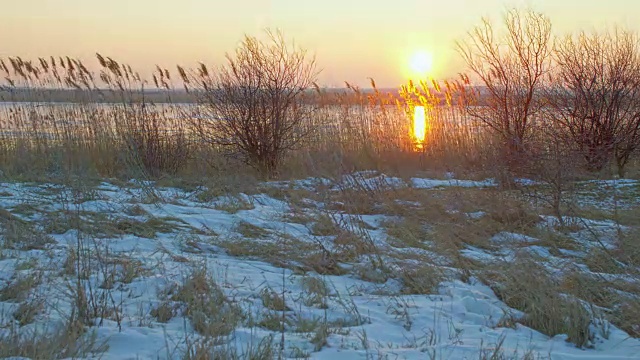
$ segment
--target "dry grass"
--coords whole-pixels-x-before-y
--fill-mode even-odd
[[[60,274],[64,276],[72,276],[77,275],[77,268],[78,254],[76,249],[72,247],[68,247],[66,256],[65,260],[62,265],[62,269]]]
[[[195,176],[186,176],[176,179],[177,183],[173,185],[189,191],[195,191],[195,200],[204,203],[208,203],[220,197],[236,197],[241,194],[255,194],[259,184],[254,173],[242,163],[224,158],[217,158],[199,159],[205,163],[215,162],[215,164],[211,164],[211,169],[205,167],[205,171]],[[226,171],[226,169],[233,169],[233,171]]]
[[[39,212],[39,211],[38,207],[32,204],[26,203],[21,203],[16,205],[11,209],[11,213],[24,216],[29,217]]]
[[[333,240],[334,248],[333,255],[334,259],[340,262],[352,262],[358,260],[361,256],[368,255],[374,255],[378,253],[378,250],[367,236],[367,234],[361,231],[356,232],[347,230],[340,230]]]
[[[575,296],[590,303],[605,309],[614,309],[621,299],[607,282],[595,275],[589,274],[575,270],[566,272],[563,277],[559,285],[562,291]]]
[[[336,222],[330,215],[325,213],[322,213],[315,216],[313,225],[311,227],[311,233],[316,236],[326,236],[337,235],[341,231],[340,227]]]
[[[583,260],[591,272],[587,272],[574,270],[569,272],[565,275],[561,284],[563,291],[605,310],[602,316],[634,337],[640,336],[640,329],[638,325],[640,321],[640,286],[637,281],[639,277],[639,266],[640,253],[638,243],[639,228],[635,227],[618,233],[616,247],[612,249],[592,248]]]
[[[411,218],[404,218],[398,221],[388,221],[383,224],[387,234],[391,237],[388,241],[392,246],[399,248],[407,247],[420,248],[425,248],[426,246],[425,242],[430,240],[430,226],[416,217]]]
[[[561,249],[578,251],[582,249],[580,244],[575,239],[563,232],[545,226],[543,227],[535,228],[528,231],[528,235],[539,240],[536,245],[548,247],[552,255],[559,256],[564,256],[558,251]]]
[[[190,321],[195,331],[204,336],[216,338],[228,335],[234,330],[243,317],[241,310],[226,297],[220,288],[212,278],[208,275],[204,269],[198,269],[189,274],[185,282],[175,293],[171,298],[171,300],[185,304],[183,313]]]
[[[150,273],[150,270],[144,267],[142,261],[130,257],[125,254],[119,254],[112,256],[103,256],[102,261],[104,265],[111,269],[110,278],[111,276],[111,281],[117,281],[124,284],[130,284],[136,279]]]
[[[143,208],[140,205],[137,204],[126,207],[123,212],[127,215],[130,216],[147,216],[149,213]]]
[[[290,308],[286,305],[283,297],[279,294],[274,291],[275,290],[265,288],[260,292],[260,296],[263,306],[268,309],[281,312],[290,310]]]
[[[582,273],[576,271],[565,274],[561,286],[564,291],[577,297],[604,310],[600,316],[609,321],[633,337],[640,337],[640,302],[639,298],[640,294],[640,287],[636,284],[620,281],[609,281],[596,275]]]
[[[63,234],[71,230],[77,230],[96,238],[111,238],[129,234],[146,238],[155,238],[158,233],[170,233],[184,227],[184,224],[178,219],[170,217],[150,217],[143,221],[137,219],[122,217],[115,217],[107,213],[88,211],[56,211],[47,213],[43,222],[44,232],[52,234]]]
[[[295,212],[286,215],[283,217],[283,221],[286,222],[290,223],[306,225],[312,222],[313,222],[314,218],[312,216],[299,212]]]
[[[583,260],[584,264],[588,266],[588,267],[592,272],[601,273],[620,274],[624,272],[624,269],[618,261],[610,255],[610,253],[602,249],[598,248],[592,248],[587,255]]]
[[[618,238],[617,245],[616,256],[618,260],[630,266],[640,267],[640,226],[632,229],[627,232],[620,233]],[[638,214],[640,211],[636,211]]]
[[[270,331],[277,332],[281,331],[283,327],[283,322],[282,313],[271,310],[266,310],[261,313],[258,323],[257,321],[257,326]],[[284,318],[285,322],[288,323],[287,318]]]
[[[407,294],[437,294],[437,289],[439,285],[444,279],[441,269],[429,264],[422,264],[412,267],[408,267],[401,273],[401,278],[403,286],[402,289],[402,293]]]
[[[640,302],[637,297],[636,298],[626,299],[621,302],[619,306],[616,307],[613,314],[613,323],[631,336],[636,338],[640,338]]]
[[[228,343],[224,345],[220,345],[220,340],[215,338],[202,338],[194,341],[188,340],[186,346],[186,350],[181,360],[216,360],[220,359],[239,360],[249,359],[254,360],[270,360],[276,358],[278,351],[275,349],[273,336],[269,335],[254,343],[253,342],[245,347],[239,348],[232,343]]]
[[[519,257],[513,262],[496,265],[494,270],[488,271],[483,275],[501,300],[511,307],[522,311],[526,314],[524,318],[517,320],[525,325],[550,336],[567,333],[569,341],[580,347],[592,346],[593,335],[589,327],[592,321],[592,317],[581,302],[561,296],[562,291],[560,285],[554,280],[546,268],[529,258]]]
[[[241,221],[236,225],[235,230],[245,238],[255,239],[262,238],[266,237],[269,233],[269,231],[261,227],[257,226],[245,221]]]
[[[41,250],[46,248],[47,245],[53,243],[53,239],[48,236],[44,233],[35,228],[33,224],[17,217],[7,210],[0,209],[0,232],[3,236],[3,249],[24,250],[22,251],[38,249]]]
[[[238,239],[220,240],[216,243],[227,251],[229,255],[237,257],[245,257],[259,259],[279,267],[289,268],[297,272],[315,271],[320,274],[343,274],[347,272],[337,262],[333,255],[314,244],[298,240],[278,233],[279,241],[270,241],[247,239]]]
[[[36,274],[27,274],[29,275],[20,276],[10,281],[7,285],[0,289],[0,301],[18,302],[22,302],[27,300],[32,289],[39,285],[42,279]]]
[[[165,323],[169,322],[175,315],[177,310],[175,304],[169,301],[165,300],[160,303],[150,311],[150,315],[155,318],[158,322]]]
[[[229,197],[220,201],[215,205],[215,209],[219,210],[224,211],[231,214],[235,214],[243,210],[251,210],[255,208],[254,204],[248,199],[244,197],[235,196]]]
[[[307,276],[301,279],[301,284],[305,295],[303,301],[306,306],[311,306],[316,307],[322,309],[328,309],[327,298],[330,292],[328,287],[325,281],[319,277]]]
[[[126,219],[120,220],[115,224],[116,229],[123,234],[132,234],[139,237],[151,238],[152,239],[156,237],[158,233],[170,233],[180,229],[183,225],[179,219],[169,217],[159,218],[153,217],[143,222],[135,220]]]
[[[337,192],[329,194],[330,195],[328,199],[326,199],[327,209],[328,210],[336,212],[342,212],[350,214],[370,215],[383,213],[384,209],[381,203],[380,196],[376,189],[361,188],[345,188]]]
[[[13,314],[13,318],[18,322],[19,326],[22,326],[33,323],[37,315],[43,311],[45,303],[42,299],[33,298],[20,304],[20,305]]]
[[[349,272],[341,265],[338,262],[332,254],[325,250],[317,251],[307,254],[301,261],[303,271],[313,271],[321,275],[343,275]]]
[[[0,337],[0,357],[4,358],[15,357],[21,357],[35,359],[47,359],[54,358],[58,359],[67,358],[85,358],[92,354],[99,354],[107,350],[106,345],[97,343],[94,334],[87,334],[81,325],[75,322],[67,322],[66,324],[54,329],[35,329],[26,333],[22,333],[12,328],[10,332],[4,336]]]
[[[328,345],[327,339],[330,334],[327,324],[321,323],[317,328],[313,336],[310,341],[314,346],[314,352],[318,352],[324,347]]]

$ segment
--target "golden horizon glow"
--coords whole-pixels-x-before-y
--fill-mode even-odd
[[[198,67],[200,62],[209,65],[219,65],[225,62],[224,53],[232,52],[245,34],[260,36],[264,28],[281,29],[286,36],[316,56],[321,71],[318,81],[321,86],[342,87],[345,81],[363,87],[369,86],[369,78],[374,78],[379,87],[393,87],[411,78],[424,77],[425,62],[417,73],[411,69],[411,60],[415,53],[424,50],[432,55],[428,78],[442,79],[455,77],[467,68],[455,48],[455,42],[467,39],[468,33],[486,17],[496,25],[496,32],[504,30],[499,23],[507,8],[532,8],[549,16],[553,23],[554,35],[562,36],[570,32],[602,28],[615,24],[640,31],[640,2],[628,0],[593,1],[575,0],[451,0],[445,1],[399,0],[391,6],[386,2],[361,0],[289,1],[244,0],[240,1],[206,0],[173,1],[167,0],[111,0],[107,6],[104,2],[81,0],[22,0],[4,2],[0,16],[0,57],[19,56],[25,59],[54,56],[68,56],[85,60],[90,65],[95,63],[95,51],[129,65],[142,74],[153,72],[156,64],[172,69],[177,65]]]
[[[434,62],[433,54],[431,52],[424,50],[413,53],[409,61],[409,68],[411,76],[416,78],[416,80],[426,79],[432,75]]]
[[[426,111],[424,106],[415,106],[414,110],[412,132],[413,130],[413,138],[416,143],[417,150],[423,148],[427,133],[427,126]]]

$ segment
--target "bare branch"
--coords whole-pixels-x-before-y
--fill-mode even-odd
[[[489,20],[484,18],[482,24],[471,31],[467,42],[459,42],[457,46],[471,73],[477,77],[483,87],[482,91],[475,91],[476,98],[467,104],[466,110],[469,115],[488,126],[501,136],[505,144],[504,153],[508,163],[518,162],[518,154],[523,154],[530,132],[531,122],[541,110],[543,105],[538,96],[544,80],[551,67],[551,22],[544,15],[531,11],[522,13],[514,9],[507,13],[504,19],[506,33],[499,38],[495,35],[493,26]]]
[[[192,72],[185,83],[201,95],[200,100],[202,114],[194,122],[194,129],[203,139],[212,144],[226,149],[234,156],[240,155],[243,160],[269,176],[275,172],[286,152],[292,149],[302,141],[307,133],[311,130],[307,123],[316,108],[303,100],[312,89],[318,75],[315,59],[308,56],[306,51],[286,42],[282,33],[266,30],[267,41],[263,42],[254,37],[246,36],[234,54],[226,54],[227,63],[212,73],[204,67],[198,72]]]

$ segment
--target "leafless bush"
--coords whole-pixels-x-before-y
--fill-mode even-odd
[[[317,74],[315,59],[308,57],[305,50],[294,45],[289,45],[280,32],[267,31],[268,41],[264,42],[255,37],[246,36],[234,55],[227,54],[227,64],[217,69],[210,71],[203,63],[199,70],[188,74],[184,69],[178,68],[186,87],[199,93],[200,115],[191,122],[195,131],[206,142],[229,151],[234,156],[239,156],[246,162],[268,176],[273,175],[281,163],[286,152],[294,148],[311,129],[306,125],[316,108],[313,104],[303,101],[314,84]]]
[[[547,97],[555,113],[555,119],[567,129],[568,135],[575,143],[584,156],[589,170],[600,171],[615,157],[618,168],[619,175],[624,176],[624,168],[630,156],[640,144],[640,43],[636,34],[622,29],[610,32],[588,34],[583,32],[575,36],[568,36],[558,42],[554,53],[557,64],[557,70],[554,74],[555,84]]]
[[[500,138],[503,143],[502,155],[508,170],[513,170],[522,159],[528,140],[532,132],[530,127],[543,107],[538,95],[551,65],[551,22],[547,17],[533,11],[521,12],[513,9],[506,14],[504,21],[507,30],[503,37],[496,36],[492,23],[485,18],[482,24],[470,32],[468,41],[456,44],[472,75],[478,77],[483,88],[473,90],[474,96],[468,96],[466,110],[469,115],[491,128]]]
[[[553,214],[563,227],[565,225],[564,218],[565,213],[571,202],[576,180],[580,172],[581,156],[575,149],[572,142],[564,136],[564,129],[552,123],[544,123],[536,128],[536,135],[527,152],[528,159],[526,168],[522,169],[521,174],[527,178],[536,182],[528,184],[522,184],[521,189],[525,195],[534,200],[550,207]],[[544,116],[545,120],[550,119]]]

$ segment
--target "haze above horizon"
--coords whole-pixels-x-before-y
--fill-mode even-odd
[[[167,67],[177,65],[193,66],[198,63],[221,64],[226,52],[232,52],[244,34],[260,36],[264,28],[281,29],[286,37],[315,54],[321,71],[320,84],[331,87],[341,87],[345,81],[366,86],[370,76],[382,87],[398,86],[412,75],[410,65],[416,54],[428,54],[428,75],[444,79],[465,70],[453,44],[464,37],[484,16],[498,22],[509,7],[531,8],[547,15],[553,23],[554,33],[560,35],[575,31],[614,26],[624,26],[636,31],[640,30],[640,3],[633,0],[612,0],[605,2],[570,0],[484,0],[450,0],[446,1],[400,0],[391,2],[356,0],[293,1],[281,0],[239,0],[235,1],[201,0],[170,1],[166,0],[112,0],[108,2],[89,0],[24,0],[3,3],[0,15],[0,57],[19,56],[26,58],[64,55],[93,61],[95,51],[110,56],[141,71],[152,70],[156,64]]]

